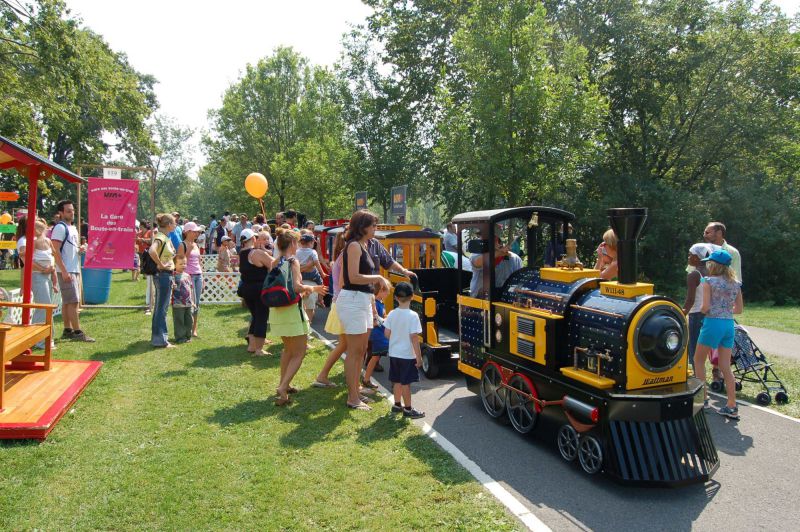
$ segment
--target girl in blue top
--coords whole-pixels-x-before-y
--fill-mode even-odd
[[[717,250],[702,261],[706,263],[708,275],[702,279],[701,284],[703,291],[703,304],[700,311],[705,315],[694,357],[694,366],[697,378],[705,382],[705,362],[713,349],[717,349],[719,356],[719,367],[723,375],[727,396],[727,405],[718,410],[718,414],[734,419],[739,419],[738,410],[736,405],[734,377],[731,368],[731,351],[734,344],[734,325],[733,314],[741,314],[743,307],[742,294],[734,272],[731,266],[732,256],[725,250]],[[704,405],[708,408],[707,390]]]

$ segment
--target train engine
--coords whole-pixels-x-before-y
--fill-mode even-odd
[[[484,264],[491,265],[472,275],[484,275],[483,292],[460,295],[460,370],[469,377],[489,416],[509,419],[514,429],[521,433],[551,429],[563,459],[578,462],[583,470],[591,474],[601,471],[622,482],[652,485],[675,485],[707,481],[720,465],[702,407],[702,382],[688,375],[687,346],[688,328],[680,307],[668,298],[654,294],[653,284],[637,282],[637,241],[646,217],[646,209],[611,209],[608,216],[618,238],[618,282],[599,279],[599,271],[583,267],[577,259],[574,241],[566,240],[566,255],[556,265],[536,267],[536,250],[542,248],[542,235],[549,236],[548,246],[560,247],[558,227],[567,226],[572,214],[539,206],[461,214],[453,220],[461,230],[473,226],[490,239],[468,247],[485,255]],[[500,240],[495,235],[500,223],[514,217],[526,217],[527,264],[499,282],[495,270],[502,265]]]

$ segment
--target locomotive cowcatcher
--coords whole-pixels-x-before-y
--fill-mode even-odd
[[[621,483],[670,486],[708,481],[720,464],[702,406],[703,382],[688,376],[687,353],[688,327],[680,307],[672,299],[654,294],[653,284],[637,282],[637,241],[646,218],[646,209],[609,209],[609,219],[618,239],[619,281],[602,281],[597,270],[583,268],[575,253],[575,241],[567,238],[567,227],[575,216],[560,209],[532,206],[459,214],[453,220],[460,234],[458,268],[462,269],[464,241],[470,254],[481,254],[483,267],[473,271],[472,291],[462,283],[458,290],[459,370],[465,374],[470,388],[479,394],[485,411],[493,418],[507,418],[517,432],[551,431],[563,459],[577,462],[586,473],[604,472]],[[505,257],[511,241],[525,263],[509,275]],[[555,266],[544,266],[540,257],[559,255],[564,257]]]

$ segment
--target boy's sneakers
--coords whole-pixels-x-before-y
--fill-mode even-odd
[[[731,408],[726,405],[721,408],[717,410],[718,414],[719,414],[730,419],[736,420],[740,419],[738,412],[738,407]]]
[[[394,413],[399,413],[403,412],[403,407],[400,405],[402,404],[393,404],[391,408],[391,412]]]
[[[415,419],[423,418],[425,416],[424,412],[421,412],[413,408],[405,408],[407,409],[403,409],[403,416],[408,418]]]

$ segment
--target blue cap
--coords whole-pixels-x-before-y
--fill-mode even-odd
[[[709,256],[704,259],[700,259],[704,262],[708,261],[712,261],[720,264],[725,266],[729,266],[732,262],[732,258],[730,254],[726,251],[722,249],[719,249],[712,252]]]

